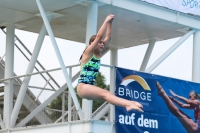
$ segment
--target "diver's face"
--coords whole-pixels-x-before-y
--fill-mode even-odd
[[[98,51],[102,52],[104,48],[104,42],[102,41],[100,41],[97,47]]]
[[[192,100],[196,100],[197,99],[195,95],[192,93],[189,94],[189,99]]]

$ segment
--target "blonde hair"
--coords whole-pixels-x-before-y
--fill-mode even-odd
[[[200,98],[200,94],[198,94],[195,90],[191,90],[190,93],[191,95],[191,93],[194,94],[197,99]]]

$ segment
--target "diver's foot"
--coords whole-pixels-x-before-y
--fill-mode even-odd
[[[158,90],[158,95],[162,96],[165,92],[159,82],[156,82],[156,86]]]
[[[127,111],[136,110],[140,112],[145,112],[142,110],[143,106],[139,103],[134,101],[131,101],[126,107],[126,109]]]

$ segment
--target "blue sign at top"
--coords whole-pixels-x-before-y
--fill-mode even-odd
[[[125,108],[121,107],[115,107],[116,121],[116,132],[119,133],[162,133],[200,133],[200,108],[199,106],[200,104],[197,93],[200,93],[200,84],[190,82],[161,76],[124,69],[120,68],[116,68],[116,96],[126,99],[135,101],[140,102],[143,106],[144,113],[139,112],[135,111],[131,111],[127,112]]]

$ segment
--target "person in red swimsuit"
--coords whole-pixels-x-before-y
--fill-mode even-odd
[[[200,133],[200,101],[198,100],[199,96],[196,92],[192,90],[189,94],[189,99],[186,98],[182,96],[180,96],[176,94],[172,91],[170,89],[170,94],[171,92],[172,96],[168,96],[162,87],[159,83],[158,81],[156,84],[156,85],[158,92],[158,94],[162,97],[171,113],[177,117],[183,126],[187,131],[189,133]],[[191,109],[195,110],[194,111],[194,115],[195,121],[194,121],[179,109],[174,103],[175,103],[182,108]],[[176,100],[179,99],[180,101]],[[181,101],[183,102],[180,102]]]

